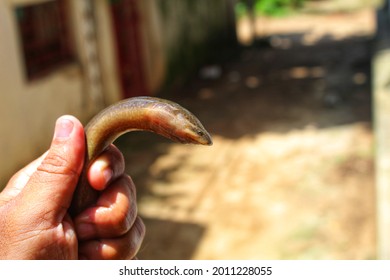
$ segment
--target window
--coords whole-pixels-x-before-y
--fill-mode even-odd
[[[74,57],[69,36],[66,14],[66,5],[65,0],[58,0],[54,1],[49,1],[38,4],[16,8],[15,13],[17,20],[22,46],[22,52],[24,57],[27,80],[31,80],[49,73],[57,68],[74,60]]]

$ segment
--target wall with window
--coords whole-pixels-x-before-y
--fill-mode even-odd
[[[0,190],[15,171],[45,151],[50,143],[56,118],[64,114],[73,114],[83,121],[87,120],[91,115],[106,104],[119,99],[119,93],[115,81],[115,66],[112,61],[112,45],[98,45],[108,39],[109,28],[101,28],[100,41],[96,40],[94,25],[96,18],[91,17],[90,8],[96,9],[98,18],[103,22],[108,22],[105,1],[96,1],[95,7],[83,7],[82,1],[74,0],[55,1],[41,0],[0,0],[0,129],[1,133],[0,144],[1,157],[0,164]],[[99,58],[98,49],[102,49],[106,54]],[[101,59],[105,62],[105,67],[101,67]],[[106,84],[101,76],[105,74]]]

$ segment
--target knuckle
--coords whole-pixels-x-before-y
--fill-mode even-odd
[[[136,188],[134,183],[132,179],[128,174],[124,174],[123,177],[124,184],[126,185],[130,192],[129,196],[130,201],[135,201],[136,199]]]
[[[113,183],[112,188],[115,199],[108,204],[112,205],[106,209],[104,216],[105,223],[104,227],[104,231],[109,235],[115,234],[116,236],[120,236],[125,234],[129,232],[133,226],[136,220],[138,211],[136,202],[135,193],[135,189],[129,176],[125,175],[119,178]]]
[[[117,162],[121,164],[124,164],[125,160],[124,161],[124,157],[122,153],[119,149],[114,146],[113,147],[112,145],[110,150],[113,161]]]
[[[78,172],[70,167],[67,159],[59,155],[51,153],[49,153],[42,162],[40,166],[39,166],[37,170],[43,172],[52,174],[63,175],[78,175]]]
[[[115,146],[111,145],[95,160],[101,160],[105,162],[109,166],[113,169],[114,173],[118,176],[124,172],[125,168],[125,163],[123,155]]]
[[[144,223],[142,219],[138,216],[137,217],[134,223],[134,228],[137,233],[138,236],[141,237],[141,241],[145,235],[146,231],[146,228]]]
[[[117,233],[121,235],[124,234],[130,230],[134,222],[136,214],[135,215],[136,211],[133,208],[135,207],[125,207],[127,208],[122,211],[119,212],[117,216],[117,222],[115,226],[116,230]]]

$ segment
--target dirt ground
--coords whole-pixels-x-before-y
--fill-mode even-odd
[[[371,39],[376,26],[372,9],[347,13],[306,15],[286,19],[270,20],[265,24],[267,37],[251,47],[243,48],[237,56],[222,64],[205,66],[200,74],[171,98],[188,108],[198,116],[213,135],[214,145],[207,147],[173,144],[149,133],[133,133],[122,138],[117,143],[126,155],[128,170],[137,186],[140,213],[146,224],[147,234],[139,255],[139,259],[371,259],[376,257],[373,146],[373,136],[371,124],[371,78],[370,69]]]

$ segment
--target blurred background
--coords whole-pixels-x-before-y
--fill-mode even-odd
[[[0,188],[5,185],[11,175],[48,148],[56,118],[63,114],[73,114],[85,123],[100,109],[123,98],[140,95],[152,95],[174,100],[196,114],[213,136],[214,145],[210,147],[186,146],[173,143],[149,133],[137,132],[123,136],[116,143],[125,155],[128,171],[137,186],[139,211],[146,224],[147,234],[139,255],[139,259],[369,259],[390,258],[390,148],[388,142],[390,119],[390,76],[388,48],[390,35],[389,5],[383,0],[58,0],[5,0],[0,3],[0,146]]]

